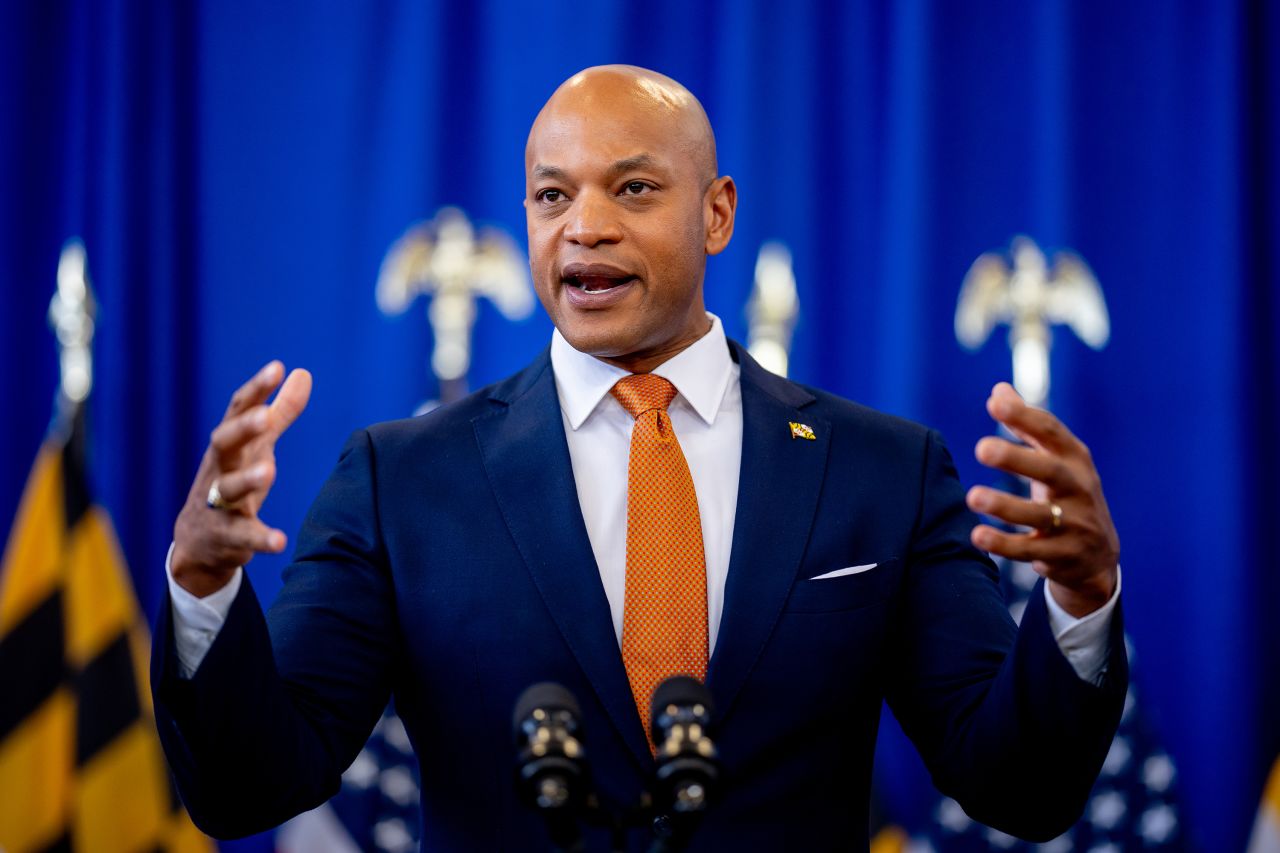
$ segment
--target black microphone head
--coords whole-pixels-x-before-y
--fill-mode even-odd
[[[651,730],[655,732],[656,741],[657,721],[669,706],[686,707],[703,706],[704,710],[700,716],[711,717],[713,710],[710,690],[700,681],[688,675],[676,675],[665,680],[655,689],[651,702]]]
[[[523,722],[538,708],[550,711],[560,710],[566,711],[577,720],[581,717],[579,705],[571,692],[560,684],[552,682],[541,682],[526,688],[520,695],[515,706],[513,721],[513,727],[516,737],[520,736]]]
[[[542,682],[529,687],[522,692],[515,705],[513,725],[517,755],[514,778],[516,793],[523,802],[543,816],[554,850],[576,851],[582,849],[578,820],[579,814],[586,808],[590,794],[590,779],[583,749],[576,735],[581,714],[577,701],[567,688],[554,682]]]
[[[709,733],[713,710],[710,691],[702,682],[688,676],[676,676],[663,681],[654,692],[651,705],[651,737],[656,746],[655,799],[658,808],[691,820],[706,811],[717,787],[720,773],[717,752]]]

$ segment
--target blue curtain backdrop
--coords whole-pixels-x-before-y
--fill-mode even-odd
[[[708,303],[741,338],[755,254],[764,239],[782,239],[793,249],[803,308],[792,361],[794,377],[943,429],[967,482],[990,481],[968,450],[990,428],[982,404],[990,384],[1009,375],[1009,354],[1000,333],[976,356],[959,351],[950,327],[958,286],[973,257],[1026,232],[1047,248],[1073,247],[1094,267],[1110,305],[1114,340],[1099,354],[1059,331],[1054,352],[1054,407],[1093,448],[1124,543],[1125,607],[1150,714],[1178,764],[1193,832],[1212,849],[1240,849],[1255,807],[1265,767],[1280,749],[1280,576],[1275,555],[1280,288],[1275,249],[1280,243],[1280,15],[1275,4],[1144,0],[1130,3],[720,2],[127,3],[30,1],[0,5],[0,521],[7,526],[49,416],[57,367],[45,316],[61,242],[83,236],[101,305],[92,414],[94,483],[117,523],[144,606],[153,613],[163,599],[162,564],[174,519],[207,436],[234,386],[272,356],[315,373],[313,405],[279,446],[280,479],[264,515],[292,532],[352,428],[404,414],[435,391],[425,371],[430,339],[421,309],[387,320],[375,308],[373,285],[383,253],[408,225],[449,203],[524,240],[522,150],[530,119],[560,80],[587,64],[631,61],[683,80],[705,103],[719,136],[721,166],[740,186],[738,229],[729,251],[709,264]],[[477,386],[515,370],[547,343],[551,327],[543,315],[514,326],[482,306],[473,375]],[[276,592],[283,559],[257,559],[249,573],[267,599]],[[895,751],[880,759],[889,784],[910,762]]]

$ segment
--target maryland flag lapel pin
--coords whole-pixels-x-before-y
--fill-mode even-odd
[[[806,424],[794,422],[789,422],[790,432],[792,439],[816,440],[816,436],[812,429]]]

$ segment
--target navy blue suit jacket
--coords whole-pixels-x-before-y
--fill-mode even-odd
[[[534,681],[560,681],[580,699],[594,783],[606,802],[635,802],[653,766],[629,688],[605,596],[579,508],[549,357],[545,353],[520,374],[424,417],[373,426],[353,434],[303,526],[281,593],[265,619],[248,582],[193,680],[176,674],[167,606],[157,636],[152,673],[159,729],[184,800],[197,825],[217,836],[236,836],[268,828],[332,796],[392,693],[422,763],[425,850],[546,849],[542,826],[514,796],[510,712],[519,693]],[[741,372],[744,429],[741,482],[722,621],[707,677],[717,710],[716,740],[724,761],[724,792],[693,840],[692,850],[865,849],[872,756],[882,701],[886,698],[943,791],[959,800],[973,817],[1032,839],[1053,837],[1079,816],[1119,719],[1128,675],[1117,610],[1105,683],[1098,687],[1079,680],[1052,638],[1041,593],[1033,594],[1020,630],[1008,617],[993,564],[968,541],[973,523],[950,458],[937,433],[767,373],[734,343]],[[877,569],[827,580],[809,580],[837,568],[870,563]],[[792,439],[792,420],[811,426],[817,440]],[[643,850],[649,839],[638,829],[630,847]]]

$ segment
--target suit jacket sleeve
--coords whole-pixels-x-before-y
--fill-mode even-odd
[[[326,800],[339,789],[341,775],[360,749],[388,700],[398,630],[392,590],[379,528],[372,443],[363,429],[349,438],[336,468],[313,505],[298,538],[297,549],[268,624],[247,578],[206,658],[190,681],[178,678],[169,605],[163,607],[152,658],[152,683],[160,737],[188,809],[198,827],[218,837],[235,837],[265,830]]]
[[[897,658],[890,670],[888,703],[925,760],[940,791],[956,799],[973,818],[1023,838],[1043,841],[1062,833],[1080,816],[1118,725],[1128,681],[1120,608],[1114,611],[1106,673],[1100,686],[1079,679],[1051,634],[1042,588],[1033,591],[1019,629],[1009,617],[995,567],[969,544],[973,523],[952,461],[939,436],[931,431],[927,438],[920,506],[903,592]]]

